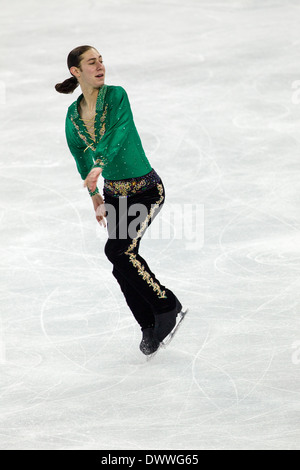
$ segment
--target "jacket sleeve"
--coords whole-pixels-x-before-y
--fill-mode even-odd
[[[128,137],[128,133],[131,127],[133,118],[129,100],[126,91],[121,87],[115,87],[114,95],[108,109],[109,115],[108,120],[108,124],[102,137],[96,148],[95,154],[95,162],[94,167],[99,167],[104,168],[107,164],[111,162],[121,149]]]
[[[83,146],[79,143],[75,133],[76,131],[73,124],[67,114],[66,120],[65,127],[66,138],[69,149],[75,160],[79,174],[84,181],[91,170],[94,166],[94,160],[92,151],[85,152],[86,147]],[[93,194],[89,189],[88,191],[91,196],[100,192],[97,187]]]

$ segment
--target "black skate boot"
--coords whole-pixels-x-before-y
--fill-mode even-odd
[[[168,312],[160,314],[155,314],[155,318],[154,337],[159,343],[163,341],[172,331],[175,328],[177,315],[182,311],[182,305],[176,297],[176,305],[174,309]]]
[[[158,349],[159,345],[159,341],[154,338],[154,327],[150,327],[142,329],[143,336],[142,340],[140,344],[140,349],[142,353],[146,355],[150,355],[152,354]]]

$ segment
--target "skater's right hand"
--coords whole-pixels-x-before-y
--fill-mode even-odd
[[[92,199],[97,220],[101,226],[106,227],[105,216],[106,218],[106,211],[103,198],[102,197],[100,194],[95,194],[97,195],[92,196]]]
[[[96,167],[92,169],[86,178],[84,182],[84,187],[88,187],[88,189],[92,192],[94,192],[97,186],[97,182],[99,177],[102,172],[102,168]]]

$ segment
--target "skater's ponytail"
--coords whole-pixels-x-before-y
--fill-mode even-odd
[[[55,87],[56,91],[57,91],[60,93],[68,94],[73,93],[76,88],[78,87],[79,83],[76,77],[72,76],[61,83],[56,84]]]
[[[77,47],[70,52],[67,59],[68,70],[69,69],[74,66],[80,69],[80,64],[82,57],[84,53],[92,48],[92,46],[85,45]],[[72,75],[73,76],[60,83],[56,84],[55,89],[60,93],[68,94],[71,93],[78,87],[79,83],[76,77]]]

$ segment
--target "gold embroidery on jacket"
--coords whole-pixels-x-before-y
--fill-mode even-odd
[[[85,136],[80,132],[80,128],[79,127],[75,122],[72,116],[71,119],[71,120],[78,133],[79,137],[84,141],[87,146],[84,152],[89,148],[90,148],[94,151],[95,151],[95,147],[94,149],[93,144],[90,144]]]
[[[105,109],[100,119],[100,121],[102,124],[99,134],[100,134],[100,138],[99,141],[101,140],[105,133],[106,129],[106,125],[105,121],[107,114],[108,104],[106,104]]]
[[[103,169],[105,166],[104,158],[99,158],[94,161],[94,165],[98,165],[99,167]]]
[[[81,132],[79,127],[75,122],[73,118],[71,116],[71,120],[73,124],[76,129],[79,136],[84,142],[86,145],[84,152],[89,148],[91,148],[91,150],[96,151],[96,149],[93,144],[94,143],[89,143],[88,140],[85,135]],[[101,142],[100,141],[103,137],[105,133],[106,129],[106,125],[105,120],[107,115],[108,105],[107,103],[104,110],[104,111],[99,121],[103,124],[102,125],[99,132],[99,139],[97,143]],[[99,158],[97,161],[98,162]]]
[[[129,260],[138,271],[138,274],[142,276],[147,283],[157,294],[161,298],[167,298],[165,291],[162,291],[160,285],[154,281],[149,273],[145,269],[144,265],[142,265],[140,261],[136,258],[136,253],[132,252],[134,248],[136,248],[139,237],[140,238],[147,227],[150,220],[153,216],[155,211],[158,209],[159,205],[163,202],[164,198],[163,193],[163,186],[160,184],[156,184],[159,191],[160,198],[152,207],[149,213],[144,221],[141,225],[141,227],[137,233],[136,238],[134,238],[131,244],[125,253],[125,254],[129,256]]]

